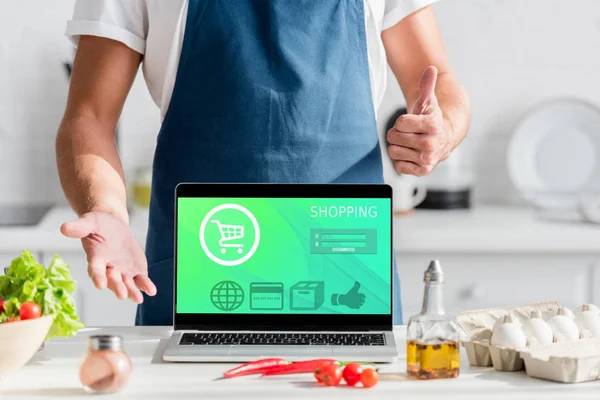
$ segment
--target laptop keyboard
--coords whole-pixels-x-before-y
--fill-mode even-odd
[[[179,344],[182,345],[323,345],[346,346],[381,346],[385,345],[385,338],[384,334],[380,334],[334,333],[330,334],[308,333],[184,333],[181,338]]]

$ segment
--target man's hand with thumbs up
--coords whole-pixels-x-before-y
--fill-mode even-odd
[[[404,94],[409,114],[399,116],[394,127],[387,132],[388,152],[395,169],[399,173],[420,176],[428,175],[438,163],[446,159],[465,137],[470,123],[471,111],[468,95],[455,76],[443,44],[443,39],[438,27],[433,9],[429,5],[409,15],[395,25],[383,31],[382,36],[388,62]]]
[[[429,66],[424,70],[419,83],[419,96],[414,106],[411,114],[406,114],[399,117],[394,127],[387,133],[387,139],[390,144],[388,148],[388,153],[393,162],[395,170],[399,173],[421,176],[429,174],[436,165],[448,157],[453,149],[452,133],[444,118],[435,93],[438,74],[437,67]]]

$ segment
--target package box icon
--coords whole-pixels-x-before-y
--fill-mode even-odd
[[[301,281],[292,286],[290,290],[290,310],[317,310],[324,302],[324,281]]]

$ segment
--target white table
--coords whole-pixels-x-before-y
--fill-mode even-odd
[[[128,327],[119,328],[86,329],[72,339],[51,342],[25,367],[0,381],[0,399],[90,399],[89,395],[81,389],[78,379],[78,365],[85,348],[87,335],[106,333],[122,335],[125,340],[125,346],[134,363],[134,371],[130,382],[122,392],[101,398],[120,399],[237,399],[315,399],[348,398],[407,399],[417,397],[423,399],[509,398],[513,400],[524,398],[531,399],[598,399],[600,395],[600,381],[574,385],[566,385],[529,378],[523,373],[499,373],[490,368],[469,368],[464,352],[460,378],[454,380],[422,381],[407,380],[404,374],[404,343],[405,331],[403,327],[396,328],[396,336],[400,351],[399,362],[381,367],[382,381],[373,389],[327,388],[314,384],[312,376],[299,375],[288,377],[265,378],[251,377],[214,381],[230,364],[169,364],[161,362],[161,354],[171,329],[166,327]]]

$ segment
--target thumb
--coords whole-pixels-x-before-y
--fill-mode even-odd
[[[413,114],[419,115],[428,113],[432,105],[437,105],[437,99],[435,94],[436,82],[437,84],[438,71],[435,66],[429,66],[424,70],[419,83],[419,97],[413,109]]]
[[[95,222],[91,215],[87,214],[82,216],[82,217],[72,221],[64,223],[61,227],[60,230],[63,235],[70,238],[80,239],[88,236],[95,231]]]
[[[356,281],[353,287],[349,290],[347,294],[357,294],[360,288],[361,284],[357,281]]]

